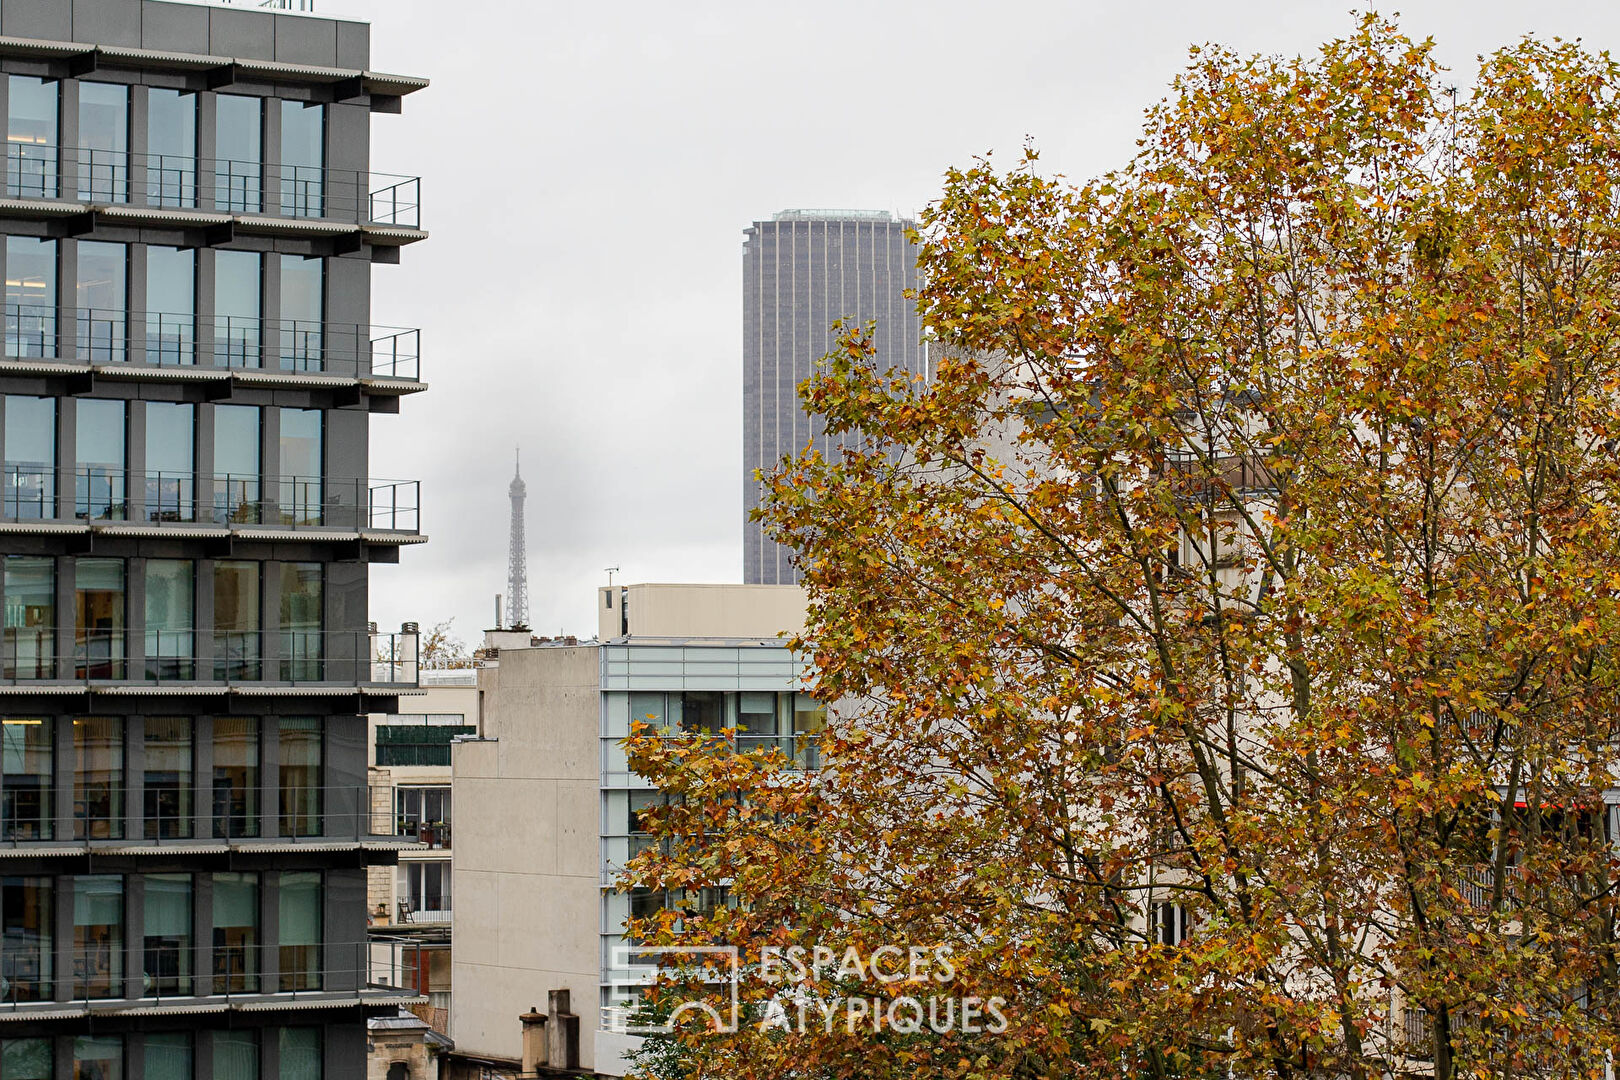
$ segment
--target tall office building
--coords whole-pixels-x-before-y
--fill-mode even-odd
[[[796,390],[835,342],[830,326],[837,320],[876,324],[877,366],[928,376],[928,359],[913,301],[903,295],[917,284],[916,250],[904,234],[911,224],[883,211],[787,210],[745,230],[743,380],[744,583],[752,584],[796,584],[800,577],[790,550],[775,543],[746,515],[759,505],[762,486],[755,478],[756,469],[769,474],[784,455],[797,454],[810,445],[827,454],[837,449],[816,420],[804,412]]]
[[[243,7],[142,0],[5,0],[0,5],[0,101],[8,131],[0,242],[6,288],[0,380],[0,595],[5,613],[0,678],[0,1077],[160,1080],[344,1079],[366,1075],[366,1019],[420,996],[386,987],[389,965],[366,940],[366,869],[417,845],[370,807],[365,713],[399,713],[399,696],[416,685],[414,627],[379,636],[367,624],[367,567],[420,540],[415,483],[369,479],[368,422],[420,388],[415,331],[371,325],[371,271],[420,238],[415,181],[369,170],[369,123],[426,81],[371,72],[367,25],[295,12],[297,0]]]

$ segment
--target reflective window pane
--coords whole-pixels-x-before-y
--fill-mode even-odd
[[[0,723],[0,757],[3,761],[3,774],[0,778],[0,829],[7,841],[52,839],[53,812],[52,808],[54,748],[53,741],[54,723],[48,718],[10,717]]]
[[[215,563],[214,573],[215,679],[221,681],[260,679],[261,638],[260,601],[260,563],[240,560],[220,560]]]
[[[282,975],[282,990],[316,990],[322,985],[319,959],[322,919],[322,885],[320,872],[283,872],[280,877],[278,922],[280,967]]]
[[[227,838],[257,836],[259,832],[258,812],[260,771],[259,720],[251,717],[217,717],[214,722],[214,744],[213,811],[215,836]]]
[[[218,522],[256,523],[260,521],[261,415],[257,406],[214,406],[215,445],[214,462],[215,503],[214,520]]]
[[[123,1080],[124,1048],[122,1036],[117,1035],[75,1036],[73,1044],[73,1080]]]
[[[58,146],[59,82],[12,74],[8,80],[7,179],[8,194],[14,197],[55,198],[58,194]]]
[[[146,335],[147,363],[185,366],[194,362],[196,293],[195,282],[195,251],[149,244],[146,249],[147,293]]]
[[[6,241],[6,318],[7,356],[22,358],[55,358],[57,354],[57,241],[18,236],[7,236]]]
[[[189,1032],[168,1032],[164,1033],[149,1033],[144,1038],[143,1058],[144,1080],[193,1080],[193,1035]]]
[[[4,400],[5,416],[5,460],[4,515],[14,519],[47,519],[56,517],[55,486],[57,432],[56,427],[56,400],[47,398],[7,395]]]
[[[220,250],[215,253],[216,365],[238,368],[261,367],[262,255],[254,252]]]
[[[81,201],[104,203],[126,202],[128,189],[129,87],[122,85],[81,81],[78,85],[79,98],[78,197]]]
[[[224,211],[257,213],[262,211],[262,105],[260,98],[221,94],[216,97],[216,118],[215,207]]]
[[[52,929],[54,914],[54,880],[48,877],[0,877],[0,922],[4,937],[0,956],[8,1002],[48,1001],[54,999]],[[10,1076],[8,1072],[0,1071],[0,1077]]]
[[[54,1080],[53,1040],[49,1038],[27,1038],[0,1040],[0,1076],[10,1080]]]
[[[145,509],[148,521],[196,521],[195,496],[195,406],[188,403],[147,402],[146,407],[146,450]]]
[[[128,248],[126,244],[86,241],[79,241],[76,248],[77,273],[76,298],[77,351],[81,361],[97,364],[122,362],[126,359],[127,277]]]
[[[194,605],[195,566],[191,560],[167,560],[151,559],[146,561],[144,640],[147,678],[158,680],[188,680],[194,677],[195,668]]]
[[[294,717],[281,719],[279,744],[280,756],[280,836],[321,836],[323,732],[320,720],[312,717]]]
[[[281,104],[281,212],[283,216],[320,217],[324,210],[324,106],[284,100]]]
[[[75,660],[77,677],[93,679],[118,679],[124,677],[125,637],[125,584],[123,559],[79,558],[75,570]]]
[[[192,923],[193,912],[192,881],[190,874],[149,874],[144,876],[143,989],[147,996],[190,994],[193,968]]]
[[[55,559],[49,556],[7,556],[4,561],[5,633],[4,673],[7,679],[42,679],[54,677],[56,668]]]
[[[283,563],[281,571],[280,619],[282,654],[280,678],[284,681],[315,681],[323,678],[323,566],[318,563]]]
[[[73,719],[75,839],[107,839],[122,838],[124,834],[124,797],[123,778],[124,723],[122,718],[82,717]]]
[[[104,998],[123,997],[123,878],[116,875],[92,875],[72,878],[74,923],[73,957],[75,997]]]
[[[196,135],[197,95],[169,89],[148,89],[147,178],[148,203],[166,207],[196,207]]]
[[[148,839],[167,839],[188,837],[193,834],[193,733],[191,717],[148,717],[145,721],[144,744],[144,832]]]
[[[126,403],[121,400],[82,398],[77,400],[75,421],[76,455],[75,482],[77,515],[94,520],[122,520],[127,517],[125,488],[126,448]]]
[[[323,415],[320,409],[283,409],[279,413],[281,473],[278,502],[282,523],[288,525],[323,525]]]
[[[257,873],[237,872],[219,872],[212,875],[214,991],[240,993],[258,990],[258,957],[259,894]],[[232,1071],[231,1063],[219,1060],[220,1046],[216,1043],[215,1076],[249,1075]],[[251,1059],[256,1068],[256,1047]]]
[[[322,1044],[322,1033],[320,1028],[310,1027],[285,1027],[280,1029],[280,1075],[283,1080],[323,1080]]]
[[[323,258],[306,259],[300,256],[281,255],[280,366],[282,370],[317,372],[324,370],[324,290],[325,264]]]

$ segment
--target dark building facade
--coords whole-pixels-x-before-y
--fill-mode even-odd
[[[371,270],[422,237],[415,180],[370,171],[370,115],[395,111],[425,80],[372,73],[366,24],[271,10],[138,0],[0,0],[0,110],[8,122],[0,241],[6,291],[0,378],[0,603],[0,1078],[171,1080],[360,1077],[366,1073],[366,1019],[416,999],[396,960],[366,941],[366,871],[411,846],[367,792],[367,712],[393,712],[416,681],[414,627],[379,635],[368,624],[368,566],[420,541],[416,484],[371,478],[367,424],[421,388],[415,331],[371,324]]]
[[[830,326],[839,318],[858,325],[875,321],[878,368],[896,367],[923,377],[931,374],[915,306],[903,293],[916,285],[916,250],[904,234],[911,224],[882,211],[789,210],[750,226],[744,246],[743,428],[744,545],[744,584],[794,584],[800,578],[790,550],[773,542],[747,516],[760,502],[762,486],[754,477],[759,469],[768,475],[784,455],[795,455],[812,445],[825,454],[837,449],[816,420],[802,410],[796,389],[835,342]]]

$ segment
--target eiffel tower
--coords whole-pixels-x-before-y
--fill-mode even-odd
[[[507,606],[507,622],[510,629],[529,629],[529,622],[524,513],[526,486],[521,477],[519,451],[515,451],[515,475],[509,487],[511,506]]]

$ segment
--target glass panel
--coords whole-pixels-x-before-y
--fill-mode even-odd
[[[123,879],[116,875],[78,876],[72,879],[74,906],[74,996],[96,998],[123,997]]]
[[[778,702],[776,693],[755,691],[738,693],[737,738],[737,747],[740,752],[747,752],[776,746]],[[791,754],[791,746],[783,748]]]
[[[144,741],[144,831],[147,838],[162,839],[190,837],[193,832],[193,738],[191,717],[148,717],[145,722]]]
[[[213,874],[213,944],[215,992],[239,993],[256,991],[258,986],[257,932],[259,920],[258,875],[254,873],[223,872]],[[219,1048],[216,1044],[216,1075],[221,1077],[237,1075],[223,1067],[217,1056]]]
[[[679,719],[680,731],[689,732],[717,733],[726,726],[725,707],[726,694],[716,691],[688,691],[679,695],[680,714]]]
[[[73,719],[75,837],[93,839],[122,838],[124,825],[123,772],[123,744],[124,726],[123,719],[98,717]]]
[[[323,215],[324,127],[325,110],[323,105],[305,105],[299,102],[283,100],[281,104],[281,212],[283,216],[304,217],[319,217]]]
[[[53,738],[54,725],[49,718],[11,717],[0,723],[0,811],[5,840],[49,840],[53,834],[53,811],[52,806],[54,747]]]
[[[323,677],[322,627],[323,623],[323,569],[320,563],[283,563],[281,570],[280,621],[282,630],[281,679],[285,681],[317,681]]]
[[[7,556],[4,563],[5,637],[4,672],[7,679],[42,679],[55,677],[55,558],[46,556]]]
[[[10,1039],[0,1042],[0,1076],[8,1080],[52,1080],[54,1074],[53,1065],[52,1038],[29,1038],[25,1039]]]
[[[322,918],[322,885],[320,872],[283,872],[280,879],[279,900],[279,947],[283,990],[314,990],[320,988],[321,980],[319,958]]]
[[[146,406],[146,514],[149,521],[172,522],[195,521],[195,408],[192,404],[148,402]]]
[[[193,679],[195,674],[194,604],[195,582],[194,564],[189,560],[146,560],[145,617],[146,678],[162,680]]]
[[[321,258],[308,259],[294,255],[280,255],[281,284],[280,365],[282,370],[318,372],[323,370],[324,275],[325,263]]]
[[[129,90],[128,86],[91,82],[79,82],[79,100],[78,199],[101,203],[127,202],[128,184]]]
[[[147,874],[144,880],[144,963],[143,996],[187,994],[191,992],[192,962],[192,880],[190,874]]]
[[[323,732],[321,723],[316,717],[283,718],[280,723],[280,836],[321,836],[321,792],[323,757]]]
[[[216,97],[216,178],[215,207],[221,211],[259,213],[262,209],[262,107],[260,98],[221,94]]]
[[[113,1035],[79,1036],[74,1038],[73,1080],[123,1080],[123,1036]]]
[[[290,525],[318,525],[323,523],[322,477],[323,471],[323,416],[321,410],[282,408],[280,412],[280,446],[281,472],[279,505],[282,523]]]
[[[127,278],[128,247],[124,244],[88,241],[78,241],[76,252],[77,270],[76,299],[77,349],[80,360],[94,364],[117,363],[126,360]]]
[[[16,519],[47,519],[56,517],[55,493],[56,447],[56,404],[55,399],[9,395],[5,399],[5,455],[6,461],[5,516]]]
[[[95,520],[122,520],[126,518],[125,478],[126,460],[126,403],[120,400],[81,398],[76,402],[76,514]]]
[[[259,719],[246,717],[217,717],[214,722],[214,768],[213,795],[214,834],[219,837],[242,837],[257,836],[259,832],[258,810],[260,773]]]
[[[215,255],[216,364],[236,368],[261,366],[262,256],[255,252],[220,250]]]
[[[409,912],[438,912],[451,910],[451,877],[449,860],[400,862],[398,872],[398,881],[400,894],[407,904]]]
[[[186,366],[194,362],[196,285],[195,278],[195,251],[149,244],[146,249],[147,295],[146,335],[147,363]]]
[[[796,764],[801,768],[812,769],[819,768],[819,740],[826,727],[827,717],[826,706],[804,694],[794,694],[794,727]]]
[[[193,1038],[189,1032],[147,1034],[144,1039],[143,1063],[144,1067],[144,1080],[193,1080]]]
[[[26,358],[55,358],[57,354],[57,242],[52,240],[9,235],[6,240],[6,327],[8,356]]]
[[[79,558],[76,565],[75,598],[75,661],[77,678],[118,679],[124,677],[125,633],[125,607],[124,564],[122,559]]]
[[[0,883],[0,927],[4,935],[2,952],[5,1003],[53,1000],[54,996],[52,926],[54,907],[53,879],[46,877],[4,877]],[[0,1077],[10,1076],[10,1072],[0,1072]]]
[[[215,563],[214,579],[215,640],[214,645],[215,679],[220,681],[257,680],[261,676],[260,563],[221,559]]]
[[[280,1075],[283,1080],[323,1080],[322,1029],[310,1027],[280,1028]]]
[[[196,132],[197,96],[174,90],[153,88],[148,91],[147,176],[147,195],[149,204],[167,207],[196,207]]]
[[[214,468],[216,481],[214,518],[216,522],[258,523],[260,516],[260,410],[253,406],[219,405],[214,408],[215,438]]]
[[[27,76],[11,75],[8,81],[8,146],[7,180],[8,194],[15,197],[52,198],[58,196],[58,143],[59,83]]]

